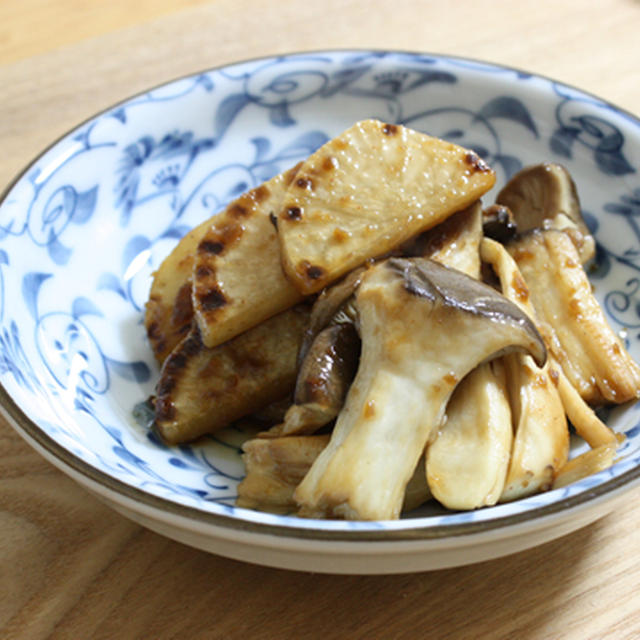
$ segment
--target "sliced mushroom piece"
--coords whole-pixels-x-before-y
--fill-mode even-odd
[[[459,272],[427,259],[391,258],[368,270],[355,296],[362,350],[358,371],[332,433],[331,439],[295,492],[301,515],[314,517],[325,516],[367,520],[398,518],[406,487],[432,431],[440,425],[449,399],[458,382],[479,363],[512,351],[530,352],[541,365],[546,357],[544,343],[529,318],[519,309],[490,287]]]
[[[329,326],[318,334],[307,354],[298,373],[293,403],[286,412],[283,422],[261,435],[269,437],[309,434],[328,424],[336,418],[343,405],[348,390],[357,370],[360,348],[360,339],[352,323],[338,323]]]
[[[353,308],[353,295],[359,284],[365,267],[349,273],[343,280],[324,290],[315,301],[298,356],[298,373],[293,401],[282,420],[266,431],[261,433],[260,437],[277,437],[288,435],[313,433],[335,419],[343,405],[345,396],[356,372],[360,349],[360,339],[354,326],[356,314]]]
[[[583,264],[595,256],[595,241],[583,218],[576,186],[568,171],[563,166],[553,163],[544,163],[525,168],[513,176],[497,195],[496,204],[507,206],[513,214],[519,234],[535,229],[544,228],[557,228],[568,232],[577,248]]]
[[[566,415],[576,431],[591,447],[595,448],[617,442],[617,435],[602,422],[595,412],[583,399],[567,378],[561,367],[551,356],[549,359],[552,364],[552,368],[556,375],[558,391],[560,395]]]
[[[329,435],[315,435],[311,436],[295,436],[276,438],[270,440],[252,439],[243,444],[243,459],[247,474],[238,487],[237,506],[263,511],[279,513],[294,513],[298,506],[293,498],[296,487],[306,474],[314,461],[329,442]],[[420,465],[407,485],[402,510],[410,511],[418,507],[430,499],[430,493]]]
[[[640,397],[640,370],[608,323],[603,311],[595,297],[574,245],[564,232],[556,230],[535,230],[508,244],[508,250],[515,260],[526,284],[536,316],[536,321],[552,356],[560,365],[571,384],[588,404],[623,403]]]
[[[593,448],[616,440],[616,436],[597,416],[568,381],[559,364],[550,355],[548,359],[548,368],[551,379],[558,390],[564,410],[571,423],[582,438]],[[531,303],[529,291],[514,259],[501,244],[489,239],[484,239],[481,246],[481,253],[483,260],[490,264],[498,276],[502,286],[503,293],[526,312],[532,318],[537,321],[536,315]]]
[[[483,210],[483,232],[485,236],[504,244],[508,241],[513,239],[517,235],[518,229],[512,212],[506,205],[494,204]]]
[[[307,473],[313,462],[329,442],[329,435],[301,436],[297,436],[268,439],[251,439],[243,444],[243,459],[246,475],[238,486],[237,506],[256,510],[280,513],[288,513],[296,510],[297,506],[292,496],[297,486]]]
[[[540,368],[529,357],[515,354],[505,357],[510,402],[515,428],[515,433],[508,471],[500,501],[504,502],[522,498],[542,491],[549,490],[558,471],[567,462],[569,450],[569,431],[563,404],[553,382],[552,370],[547,366]]]
[[[578,433],[591,447],[617,447],[617,436],[601,421],[570,384],[557,362],[550,356],[543,370],[536,374],[533,363],[524,363],[525,369],[518,369],[517,356],[509,356],[512,373],[510,377],[510,390],[515,415],[516,433],[509,475],[502,501],[511,500],[528,495],[539,489],[548,489],[557,482],[562,470],[571,468],[567,462],[569,441],[566,420],[567,416]],[[505,294],[530,314],[535,315],[528,296],[528,290],[515,262],[503,246],[486,238],[482,245],[482,255],[494,268],[499,275]],[[598,458],[603,464],[605,458]]]
[[[502,357],[481,365],[469,373],[456,388],[446,408],[446,419],[433,442],[427,447],[426,474],[428,485],[435,499],[447,508],[468,510],[495,504],[502,494],[510,459],[512,440],[511,410],[507,393],[507,381]]]
[[[473,369],[457,387],[446,408],[446,419],[432,436],[426,451],[426,477],[434,497],[444,506],[454,509],[471,509],[497,502],[502,490],[507,471],[512,438],[511,416],[507,398],[504,369],[499,358]],[[422,235],[423,255],[477,279],[481,273],[480,246],[483,236],[483,213],[479,201],[466,210],[456,213],[438,226]]]
[[[351,323],[355,321],[355,315],[351,307],[353,296],[367,267],[361,267],[349,273],[345,278],[322,291],[316,299],[313,305],[309,322],[300,351],[299,360],[301,364],[317,335],[331,323],[342,322]]]
[[[156,389],[154,427],[167,443],[174,444],[190,441],[202,435],[222,429],[237,419],[250,414],[291,393],[295,384],[297,355],[309,315],[309,309],[302,304],[268,320],[227,342],[212,349],[205,347],[196,326],[165,360]]]
[[[608,468],[613,464],[617,450],[618,441],[614,441],[600,445],[583,453],[568,461],[559,471],[554,480],[552,488],[555,489],[563,487],[578,481],[586,477],[604,470]]]
[[[270,426],[280,422],[284,419],[286,412],[293,402],[293,389],[290,394],[280,399],[276,399],[267,405],[248,415],[247,419],[258,425]]]
[[[479,200],[468,207],[457,212],[435,227],[421,234],[414,240],[403,247],[405,255],[410,256],[426,257],[451,268],[456,269],[474,278],[478,278],[480,273],[480,259],[479,246],[483,235],[482,222],[482,208]]]

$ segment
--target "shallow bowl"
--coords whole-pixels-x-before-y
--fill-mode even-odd
[[[152,393],[159,372],[146,341],[142,317],[153,271],[187,230],[221,209],[229,200],[292,165],[356,121],[371,117],[405,125],[474,149],[496,169],[499,187],[523,165],[548,161],[564,163],[576,181],[586,219],[598,242],[597,265],[590,273],[596,294],[616,331],[623,331],[632,356],[640,357],[640,181],[640,121],[604,101],[551,80],[520,71],[464,59],[404,52],[330,51],[251,60],[186,77],[126,100],[79,126],[43,153],[7,190],[0,206],[0,390],[3,412],[20,434],[50,461],[124,515],[176,540],[225,556],[282,568],[343,573],[381,573],[425,570],[469,563],[513,553],[568,533],[613,510],[640,481],[640,435],[638,405],[628,405],[606,413],[607,422],[626,437],[614,466],[569,486],[512,503],[460,514],[427,507],[392,522],[317,521],[255,512],[233,506],[243,471],[238,448],[247,434],[235,427],[192,445],[167,447],[133,418],[133,407]],[[571,455],[582,453],[586,446],[576,440]]]

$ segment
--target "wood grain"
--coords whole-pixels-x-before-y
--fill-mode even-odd
[[[8,0],[0,4],[0,65],[50,51],[55,48],[75,43],[83,39],[115,31],[121,28],[144,23],[161,15],[171,14],[177,10],[204,4],[207,0],[163,0],[159,2],[155,0],[111,0],[107,2],[88,2],[84,0],[66,0],[62,3],[55,0]]]
[[[0,421],[0,638],[295,638],[566,639],[630,639],[640,637],[640,558],[640,491],[630,493],[625,508],[566,538],[503,559],[455,569],[396,576],[332,576],[274,570],[209,555],[171,541],[131,523],[97,501],[33,452],[4,421]],[[597,94],[633,112],[640,113],[639,4],[638,0],[540,0],[535,7],[505,0],[488,3],[403,0],[387,3],[362,0],[326,0],[322,3],[258,0],[98,2],[27,0],[3,0],[0,4],[0,78],[4,93],[0,105],[0,185],[5,185],[45,146],[92,114],[137,92],[178,76],[240,59],[283,52],[343,47],[396,48],[456,54],[499,62],[554,77]]]

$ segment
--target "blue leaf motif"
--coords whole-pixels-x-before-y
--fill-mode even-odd
[[[76,406],[83,408],[89,412],[89,404],[94,401],[94,396],[86,390],[80,387],[76,387]]]
[[[78,193],[75,204],[75,208],[72,214],[72,221],[77,224],[84,224],[90,219],[95,209],[97,198],[98,187],[97,185],[86,191]]]
[[[4,328],[0,333],[0,374],[11,373],[17,383],[22,387],[31,391],[40,390],[41,384],[23,350],[20,338],[19,330],[15,321],[11,321],[10,325],[10,329]]]
[[[97,287],[98,290],[110,290],[117,294],[121,297],[126,300],[127,297],[123,287],[122,287],[120,279],[112,273],[104,273],[98,278]]]
[[[127,271],[134,261],[138,260],[140,255],[147,251],[151,245],[151,241],[146,236],[136,235],[131,238],[124,248],[122,258],[122,266],[123,272]]]
[[[415,81],[409,84],[405,89],[412,89],[425,84],[435,82],[439,82],[447,84],[454,84],[458,82],[457,77],[451,73],[439,71],[430,71],[421,73],[419,78]]]
[[[588,274],[591,279],[601,279],[607,276],[611,268],[611,260],[609,254],[596,242],[596,251],[594,259],[589,267]]]
[[[117,375],[126,380],[138,383],[146,383],[151,377],[151,372],[149,367],[144,361],[123,362],[107,358],[105,358],[108,365]]]
[[[572,158],[572,147],[579,133],[579,130],[571,127],[559,127],[552,135],[550,141],[551,150],[558,155],[568,159]]]
[[[193,150],[193,132],[187,131],[181,133],[175,131],[167,134],[159,141],[153,151],[153,157],[168,159],[181,155],[188,154]]]
[[[269,108],[269,117],[272,124],[279,127],[285,127],[294,125],[297,122],[290,116],[289,109],[287,102],[283,102],[278,104],[274,105]]]
[[[109,113],[108,115],[118,120],[124,124],[126,124],[127,120],[126,112],[124,108],[121,107],[114,110]]]
[[[77,297],[72,304],[72,315],[75,320],[84,315],[92,315],[100,317],[103,317],[103,313],[97,308],[95,304],[85,297]]]
[[[461,129],[451,129],[441,134],[441,137],[448,141],[452,141],[462,139],[466,133]]]
[[[265,159],[271,148],[271,143],[269,139],[265,137],[256,137],[251,139],[251,143],[255,146],[256,151],[255,158],[255,163],[258,163]]]
[[[171,457],[168,461],[171,465],[177,468],[184,469],[196,469],[196,467],[192,467],[194,466],[188,464],[183,460],[179,458],[175,457]]]
[[[604,205],[604,210],[608,212],[625,216],[629,218],[634,218],[640,216],[640,188],[639,188],[632,191],[632,195],[622,195],[619,199],[622,204],[618,203],[608,203]]]
[[[356,82],[356,81],[370,70],[371,65],[363,65],[361,66],[342,69],[331,76],[329,86],[321,92],[323,95],[328,97],[345,90],[348,86]]]
[[[93,413],[91,408],[86,400],[92,400],[91,396],[85,396],[79,397],[74,398],[74,409],[85,413],[92,416]]]
[[[9,264],[9,260],[8,255],[5,250],[0,249],[0,264],[10,265]]]
[[[254,175],[258,183],[265,182],[273,177],[281,171],[280,166],[275,162],[269,162],[269,163],[258,165],[254,170]]]
[[[58,238],[53,228],[51,228],[49,234],[49,239],[47,243],[47,251],[52,260],[59,265],[66,265],[72,253],[72,250],[62,244]]]
[[[251,101],[249,97],[246,93],[240,93],[236,94],[232,94],[225,98],[219,105],[216,111],[214,121],[214,129],[216,139],[220,139],[225,133],[235,118]]]
[[[588,211],[583,209],[582,214],[584,221],[587,227],[592,234],[596,233],[599,227],[599,223],[597,217],[592,213]]]
[[[202,74],[196,78],[196,82],[202,86],[208,93],[214,89],[214,84],[211,78],[208,74]]]
[[[160,238],[165,238],[180,239],[190,231],[190,227],[183,225],[178,225],[170,227],[165,231],[161,234]]]
[[[114,440],[120,444],[122,444],[122,434],[120,430],[115,427],[107,425],[103,425],[105,430]]]
[[[482,107],[478,113],[479,116],[487,119],[496,118],[504,118],[518,123],[525,127],[533,133],[536,138],[539,136],[536,125],[527,108],[520,100],[510,96],[499,96],[489,101]]]
[[[184,485],[179,484],[176,486],[186,493],[194,495],[201,498],[205,498],[207,495],[207,491],[199,489],[189,487]]]
[[[22,287],[22,296],[26,306],[33,318],[37,320],[38,316],[38,308],[37,301],[39,292],[43,282],[53,275],[49,273],[31,272],[23,276]]]
[[[620,176],[635,172],[634,168],[626,159],[620,151],[608,151],[596,150],[594,156],[597,165],[602,172],[608,175]]]
[[[147,431],[147,439],[156,446],[162,449],[167,449],[168,447],[166,443],[152,430]]]
[[[194,460],[198,460],[195,452],[193,449],[193,447],[188,444],[182,444],[180,445],[179,446],[180,452],[186,455]]]
[[[137,456],[132,453],[127,449],[122,446],[114,446],[112,449],[114,453],[124,461],[128,463],[136,466],[140,466],[145,464],[143,460]]]
[[[603,207],[605,211],[611,213],[626,216],[632,216],[633,212],[632,208],[629,206],[616,203],[608,203]]]

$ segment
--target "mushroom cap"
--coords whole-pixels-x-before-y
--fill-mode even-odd
[[[402,276],[404,289],[411,294],[424,298],[434,306],[443,306],[470,314],[494,323],[496,331],[502,330],[514,340],[510,347],[527,350],[539,366],[543,366],[546,360],[546,348],[543,340],[531,318],[521,309],[490,286],[457,270],[449,268],[429,259],[414,259],[390,258],[387,262],[388,268]]]
[[[519,233],[542,227],[545,220],[564,213],[585,235],[590,233],[583,219],[579,200],[575,184],[567,169],[557,163],[543,163],[524,168],[515,174],[501,190],[496,199],[497,204],[507,206],[514,215]]]

